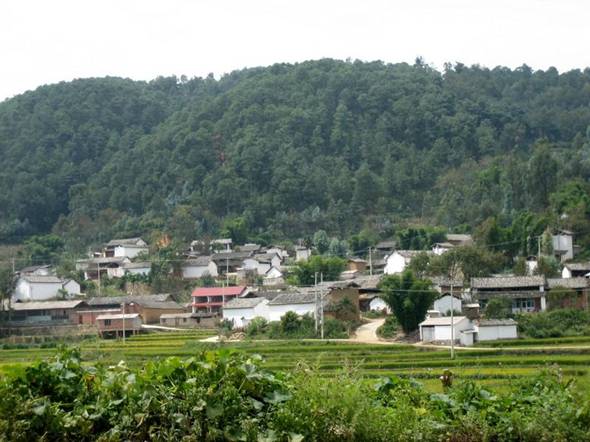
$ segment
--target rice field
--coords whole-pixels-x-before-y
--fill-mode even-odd
[[[489,343],[478,348],[456,350],[456,359],[450,360],[450,350],[444,349],[400,344],[380,345],[361,344],[338,341],[307,340],[303,341],[251,341],[220,343],[208,343],[199,341],[216,333],[212,330],[154,333],[127,338],[124,343],[120,340],[87,340],[77,344],[81,348],[84,360],[94,363],[98,361],[107,364],[115,364],[122,360],[131,366],[138,366],[149,360],[174,356],[184,358],[193,356],[204,350],[222,348],[262,356],[266,367],[273,370],[287,371],[299,368],[314,369],[324,376],[331,376],[343,369],[355,371],[366,378],[392,375],[418,379],[434,390],[439,388],[438,378],[444,369],[451,369],[456,379],[475,379],[492,387],[504,388],[514,379],[535,375],[543,370],[560,370],[563,376],[574,378],[585,388],[590,388],[590,337],[524,340]],[[0,350],[0,373],[16,373],[31,363],[51,356],[57,351],[57,347],[45,348],[37,347],[5,348]]]

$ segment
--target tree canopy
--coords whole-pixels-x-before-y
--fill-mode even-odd
[[[366,228],[380,234],[390,231],[392,222],[421,218],[423,224],[473,228],[495,216],[500,233],[516,223],[526,210],[558,217],[567,212],[563,227],[589,232],[590,129],[590,70],[559,73],[553,68],[535,71],[525,66],[515,69],[449,65],[441,72],[424,65],[349,62],[326,59],[295,64],[282,64],[233,72],[217,80],[211,77],[186,80],[173,77],[144,82],[112,78],[94,78],[44,86],[0,103],[0,189],[0,241],[19,242],[31,235],[53,233],[66,235],[69,247],[85,250],[88,244],[117,236],[136,236],[159,230],[182,240],[225,232],[236,238],[292,239],[310,236],[323,229],[329,236],[347,237]],[[409,230],[399,237],[411,248],[427,248],[442,232]],[[527,231],[517,232],[526,248]]]

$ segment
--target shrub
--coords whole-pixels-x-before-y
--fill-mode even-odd
[[[247,336],[252,337],[257,336],[264,335],[268,332],[269,324],[265,318],[261,317],[255,317],[249,323],[245,330]]]
[[[509,298],[501,297],[497,297],[489,300],[485,308],[484,314],[486,318],[493,319],[503,319],[507,318],[512,317],[512,302]]]
[[[396,320],[394,316],[391,315],[386,317],[384,324],[377,329],[377,335],[382,338],[387,339],[391,339],[396,337],[399,327],[399,325]]]

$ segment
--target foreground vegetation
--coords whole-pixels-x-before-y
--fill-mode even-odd
[[[333,379],[326,379],[316,370],[303,366],[287,374],[262,368],[260,358],[229,351],[205,351],[185,360],[174,357],[146,363],[142,368],[130,368],[123,362],[112,366],[83,364],[78,350],[62,351],[51,359],[26,368],[22,375],[4,378],[0,385],[0,434],[3,439],[16,441],[43,440],[172,440],[314,441],[466,440],[587,440],[590,436],[590,403],[575,394],[572,382],[567,382],[557,373],[540,375],[515,382],[509,391],[498,394],[471,381],[457,382],[440,393],[430,394],[416,381],[394,377],[366,381],[354,370],[338,370]]]

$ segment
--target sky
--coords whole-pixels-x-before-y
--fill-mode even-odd
[[[500,65],[513,68],[526,64],[535,69],[557,68],[560,72],[590,66],[590,2],[583,0],[335,0],[10,0],[1,0],[0,8],[0,100],[46,84],[86,77],[118,76],[141,80],[149,80],[161,75],[205,76],[211,73],[218,77],[233,70],[282,62],[296,62],[327,57],[340,59],[381,60],[385,62],[413,62],[419,56],[432,66],[441,69],[445,62],[483,65],[491,68]]]

